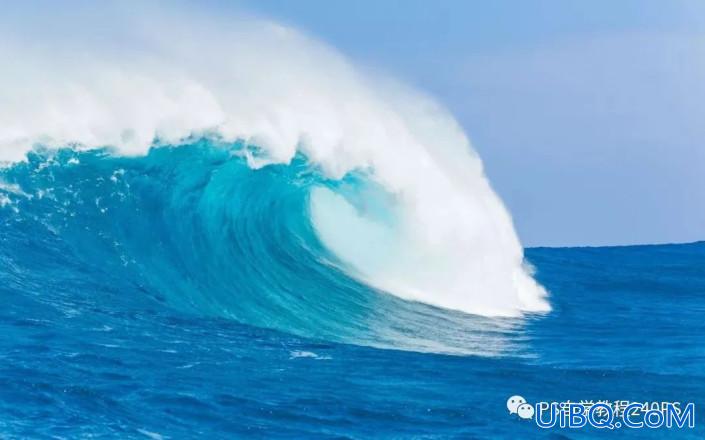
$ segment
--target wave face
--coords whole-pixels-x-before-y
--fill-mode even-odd
[[[353,208],[340,207],[360,193],[368,203],[378,189],[367,184],[366,177],[354,174],[341,180],[331,180],[303,156],[297,156],[291,163],[251,169],[244,144],[225,144],[203,139],[173,147],[154,148],[145,156],[121,157],[102,149],[82,152],[70,149],[34,151],[27,159],[0,172],[4,210],[10,220],[34,229],[33,235],[61,244],[73,262],[90,266],[99,280],[105,272],[127,281],[126,291],[137,290],[180,311],[201,316],[227,317],[242,323],[325,340],[426,351],[496,355],[511,348],[510,335],[517,323],[479,317],[400,299],[361,282],[360,276],[321,239],[328,234],[353,234],[358,240],[374,232],[355,230],[361,218]],[[340,224],[327,224],[331,211],[340,219]],[[14,256],[18,265],[22,257]],[[327,229],[339,227],[339,232]]]
[[[178,146],[203,137],[225,144],[239,143],[248,167],[255,170],[278,164],[290,166],[292,171],[280,172],[289,179],[303,156],[325,178],[338,183],[357,173],[365,183],[362,191],[320,189],[311,193],[312,225],[327,251],[332,251],[347,274],[371,287],[409,300],[485,316],[517,316],[526,311],[548,311],[545,292],[523,268],[523,252],[509,215],[484,176],[481,163],[454,119],[432,100],[387,79],[377,78],[355,67],[331,49],[281,25],[256,19],[206,17],[182,7],[178,12],[159,10],[133,4],[129,7],[74,10],[70,17],[47,6],[42,15],[22,16],[22,12],[10,11],[2,21],[0,57],[20,60],[1,70],[0,81],[13,86],[0,89],[0,160],[15,162],[40,145],[50,150],[70,146],[79,151],[108,147],[115,156],[144,156],[153,146]],[[253,210],[241,192],[218,193],[220,208],[236,224],[266,213]],[[288,212],[269,218],[268,232],[278,231],[280,240],[296,240],[282,233],[293,222],[304,222],[292,199]],[[248,197],[285,201],[286,187],[253,188]],[[173,219],[193,216],[198,207],[186,205],[172,211]],[[213,275],[214,268],[202,267],[220,283],[242,288],[237,279]],[[239,263],[227,258],[229,264],[252,265],[259,257],[242,251]],[[204,172],[195,167],[181,176],[187,181]],[[231,173],[232,185],[249,175],[243,171]],[[278,304],[289,311],[301,308],[302,304]],[[213,257],[210,262],[221,268],[223,260]],[[280,242],[281,252],[288,252],[288,242]],[[219,239],[243,240],[237,234]],[[260,260],[260,273],[270,269]],[[205,237],[214,232],[204,227]],[[274,313],[266,319],[280,320]]]

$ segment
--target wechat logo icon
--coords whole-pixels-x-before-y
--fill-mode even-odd
[[[510,397],[507,401],[506,405],[508,410],[510,414],[516,414],[522,419],[532,419],[534,415],[535,411],[532,405],[526,402],[527,401],[523,397],[518,395],[515,395]]]

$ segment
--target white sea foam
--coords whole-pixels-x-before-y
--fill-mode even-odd
[[[42,12],[12,11],[0,19],[0,56],[4,61],[0,76],[0,161],[18,161],[38,143],[51,147],[71,145],[80,148],[111,146],[120,154],[144,154],[155,141],[178,143],[191,134],[210,134],[229,141],[239,139],[264,148],[267,159],[251,162],[255,168],[271,162],[286,163],[300,150],[334,179],[362,168],[391,195],[397,218],[393,228],[366,217],[365,212],[325,189],[314,190],[310,204],[314,225],[325,244],[362,279],[395,295],[453,309],[488,315],[516,315],[523,311],[549,311],[544,291],[523,269],[523,252],[508,213],[483,175],[482,164],[455,120],[431,99],[385,78],[375,77],[355,67],[334,50],[290,28],[263,19],[206,16],[183,6],[175,10],[122,2],[95,9],[62,3],[61,10],[46,4]]]

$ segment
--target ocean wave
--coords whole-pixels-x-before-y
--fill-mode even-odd
[[[70,196],[99,207],[101,226],[124,233],[128,225],[142,225],[131,232],[140,237],[109,237],[116,253],[156,282],[173,303],[198,304],[199,309],[233,315],[246,321],[291,330],[316,328],[319,333],[359,333],[355,327],[370,327],[353,318],[347,326],[332,325],[324,316],[334,307],[338,319],[377,302],[392,301],[380,291],[406,300],[393,303],[404,310],[408,300],[482,316],[511,316],[550,310],[544,289],[533,280],[524,265],[522,249],[508,213],[484,175],[481,162],[453,117],[428,97],[356,67],[333,50],[285,26],[255,18],[206,17],[182,7],[178,12],[135,7],[130,13],[108,7],[79,14],[86,27],[67,19],[42,22],[42,14],[13,21],[43,26],[5,27],[13,35],[0,46],[0,56],[19,60],[0,72],[0,82],[13,85],[0,90],[0,159],[11,165],[6,177],[39,157],[70,157],[81,164],[62,163],[62,190],[78,187],[87,177],[72,170],[94,173],[110,164],[112,174],[99,174],[110,186],[129,180],[130,188],[101,187],[104,192]],[[321,304],[314,290],[330,296],[325,312],[309,313]],[[121,202],[140,211],[105,205],[117,193]],[[41,37],[58,26],[67,31],[53,39]],[[84,211],[73,211],[87,229],[93,229]],[[141,201],[135,201],[134,188],[146,184]],[[293,297],[267,297],[272,291],[289,291]],[[3,190],[2,206],[10,206],[13,195]],[[111,57],[103,56],[107,39],[112,42]],[[137,168],[128,180],[129,167],[113,167],[121,162]],[[60,189],[33,187],[47,196]],[[273,257],[288,271],[274,272]],[[248,292],[231,300],[232,291]],[[154,187],[146,185],[157,174]],[[98,37],[86,38],[99,28]]]

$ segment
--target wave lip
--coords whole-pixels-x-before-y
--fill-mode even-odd
[[[87,38],[91,28],[63,21],[64,36],[49,40],[8,25],[3,32],[14,32],[0,48],[0,57],[19,60],[0,72],[0,82],[14,85],[0,90],[0,160],[17,161],[38,143],[51,147],[75,145],[79,150],[110,146],[119,154],[144,155],[154,143],[177,145],[196,133],[227,143],[240,141],[247,146],[243,153],[254,170],[270,164],[288,164],[301,153],[329,179],[336,182],[354,173],[362,173],[388,197],[382,209],[391,220],[380,221],[327,184],[312,192],[309,205],[315,230],[322,241],[357,278],[399,297],[476,314],[504,317],[549,310],[545,292],[523,268],[523,252],[508,213],[484,176],[482,165],[459,126],[447,112],[429,98],[386,79],[374,77],[356,68],[333,50],[287,27],[263,20],[207,17],[193,11],[125,10],[115,5],[99,12],[86,11],[94,25],[104,24],[102,39]],[[21,17],[22,29],[35,30],[43,17]],[[360,243],[369,243],[374,258],[358,249]],[[106,40],[118,45],[105,50]]]

